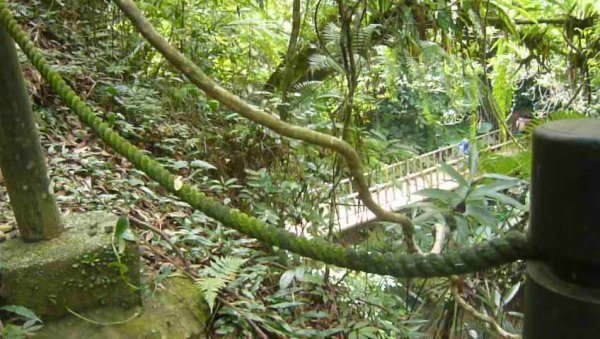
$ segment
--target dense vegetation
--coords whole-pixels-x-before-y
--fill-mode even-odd
[[[416,241],[423,249],[431,246],[435,224],[441,224],[447,236],[444,249],[472,244],[528,227],[529,134],[535,125],[550,119],[600,115],[600,7],[594,0],[544,1],[440,1],[209,0],[137,1],[158,32],[225,88],[285,121],[342,138],[356,149],[368,171],[497,129],[520,146],[506,153],[471,152],[469,166],[453,195],[429,192],[427,201],[406,209],[417,230]],[[149,280],[156,284],[178,270],[196,279],[212,311],[210,334],[228,337],[347,337],[351,338],[404,337],[487,337],[498,331],[463,307],[467,302],[480,313],[490,315],[503,328],[516,334],[522,325],[521,303],[523,263],[459,278],[451,287],[446,279],[396,279],[343,270],[289,254],[241,236],[177,200],[97,142],[67,110],[35,70],[23,63],[59,204],[64,213],[101,209],[129,215],[139,228]],[[10,3],[19,20],[68,81],[116,130],[201,190],[272,225],[302,230],[306,234],[340,242],[330,207],[341,201],[336,184],[349,175],[342,158],[329,150],[282,137],[239,116],[191,84],[143,39],[118,8],[109,1],[27,1]],[[377,251],[407,252],[406,242],[397,224],[384,223],[363,234],[360,242],[346,245]],[[0,200],[0,224],[13,222],[5,199]],[[164,237],[147,229],[149,225],[162,230]],[[320,189],[332,182],[332,189]]]

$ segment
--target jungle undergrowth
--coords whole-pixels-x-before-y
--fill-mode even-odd
[[[108,210],[120,215],[128,214],[161,230],[170,237],[169,243],[152,231],[138,229],[147,271],[156,287],[160,281],[185,265],[172,246],[178,246],[190,263],[195,276],[204,277],[222,257],[235,257],[244,261],[232,280],[219,289],[209,327],[211,335],[233,337],[262,331],[278,337],[415,337],[449,318],[453,306],[440,282],[418,280],[394,281],[388,278],[334,269],[263,245],[226,228],[171,196],[124,160],[110,152],[75,119],[66,113],[66,108],[27,63],[23,63],[57,199],[63,215],[93,210]],[[79,24],[77,9],[47,12],[37,19],[33,8],[39,5],[37,0],[18,5],[21,21],[28,24],[40,45],[58,64],[57,68],[83,98],[97,104],[98,112],[117,130],[135,144],[157,155],[165,165],[218,199],[255,215],[265,222],[283,226],[288,219],[298,225],[308,220],[319,226],[330,218],[317,208],[328,196],[306,194],[321,185],[331,174],[326,162],[309,161],[329,155],[294,142],[283,142],[277,135],[247,123],[205,98],[192,87],[186,86],[168,66],[163,66],[158,80],[149,77],[133,63],[122,62],[110,39],[100,39],[93,43],[79,30],[91,35],[88,26]],[[503,299],[495,296],[505,290],[503,286],[487,286],[488,274],[484,272],[475,277],[473,289],[483,286],[504,308]],[[0,223],[14,223],[7,204],[6,193],[0,185]],[[289,164],[284,169],[272,166],[273,160],[286,155]],[[130,36],[120,35],[113,39],[118,43],[133,44]],[[63,25],[64,20],[78,28],[68,35]],[[512,274],[502,271],[513,286],[518,282]],[[391,145],[398,142],[384,135],[379,138]],[[437,314],[436,304],[443,305],[442,314]],[[395,237],[389,243],[402,244]],[[299,169],[302,162],[309,170]],[[316,235],[316,229],[306,231]]]

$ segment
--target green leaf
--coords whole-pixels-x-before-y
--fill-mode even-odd
[[[217,168],[217,167],[209,163],[202,160],[194,160],[190,163],[190,167],[195,168],[201,168],[211,170],[216,170]]]
[[[439,208],[435,203],[426,201],[419,201],[406,205],[405,208],[408,209],[414,209],[418,208],[427,209],[439,209]]]
[[[441,210],[437,209],[433,209],[425,212],[421,214],[412,220],[415,225],[419,225],[432,219],[440,218],[442,217]]]
[[[224,279],[211,277],[201,279],[198,283],[199,287],[203,294],[204,298],[209,306],[211,313],[214,307],[216,299],[220,290],[226,285],[226,281]]]
[[[487,178],[501,180],[519,180],[517,178],[505,175],[492,173],[490,174],[485,174],[481,177]]]
[[[492,216],[486,208],[482,206],[472,204],[468,204],[466,208],[465,214],[473,217],[481,223],[481,224],[496,227],[499,221],[493,216]]]
[[[129,228],[127,228],[122,234],[120,238],[125,240],[128,241],[134,242],[137,241],[137,238],[133,231]]]
[[[486,196],[495,200],[514,207],[521,210],[525,210],[525,206],[521,203],[513,198],[499,192],[488,192],[487,191]]]
[[[121,215],[123,216],[120,216],[117,222],[114,233],[114,237],[117,239],[121,239],[122,238],[124,233],[129,229],[129,220],[127,216],[125,215]]]
[[[521,286],[521,282],[517,282],[514,286],[512,286],[510,290],[506,293],[503,299],[503,305],[508,305],[512,300],[519,290]]]
[[[286,270],[281,276],[279,281],[279,285],[280,289],[286,289],[290,285],[294,278],[295,272],[292,270]]]
[[[445,163],[440,163],[441,167],[441,170],[448,174],[451,177],[459,184],[459,186],[465,187],[469,186],[467,182],[463,176],[452,167],[449,165]]]
[[[344,328],[342,327],[336,327],[334,328],[328,329],[323,331],[320,333],[322,337],[329,337],[333,335],[334,334],[344,331]]]
[[[117,116],[116,115],[114,112],[111,112],[107,113],[107,122],[111,128],[112,127],[115,125]]]
[[[31,333],[39,330],[44,327],[41,325],[25,326],[29,324],[26,323],[23,327],[23,330],[29,333],[26,333],[31,336]],[[11,339],[7,337],[6,339]]]
[[[236,279],[238,272],[243,264],[245,263],[246,259],[228,256],[223,258],[216,258],[212,261],[211,266],[204,270],[205,274],[210,275],[210,276],[199,279],[197,283],[204,296],[204,298],[212,311],[219,292],[223,288],[230,282]]]
[[[455,27],[455,24],[453,18],[452,20],[452,15],[451,11],[445,8],[438,10],[438,14],[437,19],[438,24],[442,30],[447,31]]]
[[[484,134],[489,132],[492,130],[493,126],[491,123],[487,122],[481,122],[477,127],[477,133]]]
[[[208,103],[209,106],[213,112],[218,110],[220,105],[219,101],[215,100],[209,100]]]
[[[124,254],[126,247],[126,243],[124,239],[120,238],[118,238],[118,254],[120,255]]]
[[[181,161],[177,161],[173,164],[173,168],[177,170],[183,169],[184,168],[188,168],[188,163],[189,162],[180,160]]]
[[[22,339],[26,338],[27,334],[28,334],[27,331],[18,326],[11,324],[7,324],[2,332],[0,332],[0,335],[2,335],[2,338],[11,339]]]
[[[248,312],[244,312],[245,317],[246,317],[251,320],[256,322],[260,322],[262,323],[266,322],[266,320],[255,313]]]
[[[129,227],[129,218],[125,215],[118,218],[114,233],[114,238],[117,242],[117,248],[118,254],[123,254],[125,250],[126,246],[126,241],[131,241],[136,242],[136,237]]]
[[[34,312],[27,308],[22,306],[16,305],[6,305],[8,306],[4,306],[0,307],[0,311],[1,310],[9,312],[16,314],[26,319],[31,320],[38,321],[36,322],[42,323],[42,321]]]
[[[482,35],[483,29],[483,24],[480,17],[479,13],[474,10],[473,8],[469,8],[468,12],[468,16],[471,21],[473,25],[473,27],[476,31],[478,35]]]
[[[353,327],[354,330],[359,329],[365,327],[367,327],[370,323],[367,321],[359,321],[361,322],[357,322]]]
[[[364,327],[359,330],[359,337],[362,338],[370,338],[374,339],[378,337],[377,336],[376,333],[380,331],[377,328],[370,326],[366,327]]]
[[[456,234],[457,238],[457,242],[463,244],[467,243],[469,234],[469,226],[467,221],[464,217],[460,216],[455,216],[456,226],[457,224]]]
[[[314,319],[325,318],[329,317],[329,315],[327,312],[319,311],[310,311],[302,313],[302,317]]]
[[[442,201],[451,204],[457,201],[461,201],[461,197],[457,194],[453,192],[435,188],[428,189],[424,189],[417,192],[414,194]]]
[[[296,280],[301,281],[304,276],[305,271],[305,267],[303,266],[298,266],[295,270],[294,275]]]
[[[280,308],[286,308],[304,305],[304,303],[302,302],[297,301],[295,302],[283,302],[270,305],[267,307],[279,309]]]
[[[495,14],[499,20],[500,19],[502,24],[508,33],[514,36],[518,35],[516,27],[511,17],[507,14],[505,10],[496,3],[492,1],[485,4],[490,11],[495,11]],[[517,7],[516,5],[512,7]]]
[[[122,263],[122,264],[119,265],[119,272],[121,275],[125,275],[126,274],[130,271],[129,270],[128,266]]]
[[[515,179],[511,180],[504,180],[493,182],[495,183],[481,185],[474,189],[471,193],[481,192],[484,196],[486,192],[491,191],[500,191],[519,185],[522,181]]]

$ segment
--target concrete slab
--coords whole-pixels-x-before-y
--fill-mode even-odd
[[[108,338],[112,339],[189,338],[205,338],[205,328],[211,315],[208,306],[204,301],[200,290],[194,282],[184,277],[173,277],[162,283],[166,287],[157,291],[144,300],[144,307],[135,307],[127,310],[117,307],[109,307],[99,308],[82,312],[82,316],[90,320],[85,320],[72,315],[45,323],[43,328],[35,334],[35,338],[62,339],[103,339]]]
[[[12,239],[0,244],[0,305],[21,305],[29,308],[44,320],[67,314],[67,308],[77,311],[100,306],[113,305],[128,307],[141,304],[140,291],[129,286],[140,284],[140,260],[137,243],[129,243],[120,261],[128,268],[122,275],[112,245],[112,236],[118,217],[110,213],[102,212],[89,212],[65,217],[63,221],[66,231],[58,237],[50,240],[31,243],[25,243],[19,239]]]

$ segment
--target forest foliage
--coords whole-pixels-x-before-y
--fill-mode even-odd
[[[445,250],[476,243],[527,227],[530,166],[529,140],[533,127],[547,120],[586,116],[597,117],[600,113],[600,7],[595,0],[544,1],[476,0],[359,0],[353,1],[303,0],[141,0],[136,2],[161,35],[225,88],[284,121],[341,138],[356,150],[368,171],[375,174],[383,166],[497,129],[523,146],[521,150],[505,154],[472,153],[464,173],[451,173],[460,184],[454,192],[425,191],[428,200],[403,211],[414,219],[417,243],[428,249],[435,223],[442,224],[447,235]],[[214,336],[393,338],[400,337],[488,337],[494,329],[460,308],[444,279],[395,279],[344,270],[308,260],[240,236],[176,199],[102,146],[72,116],[31,66],[23,65],[60,207],[64,211],[108,209],[163,229],[170,241],[141,230],[148,272],[156,284],[188,264],[213,313],[209,329]],[[21,23],[72,86],[113,127],[132,142],[156,156],[167,167],[203,191],[274,226],[301,229],[312,236],[338,241],[334,214],[327,212],[344,197],[334,187],[349,175],[342,158],[331,151],[286,138],[246,120],[193,86],[150,45],[111,1],[29,0],[9,3]],[[478,311],[491,316],[507,331],[517,333],[522,326],[523,262],[461,278],[461,296]],[[397,224],[381,223],[350,246],[381,252],[406,252],[406,243]],[[5,198],[0,200],[0,224],[11,220]],[[184,259],[173,249],[175,245],[185,253]],[[331,182],[333,189],[320,189]]]

